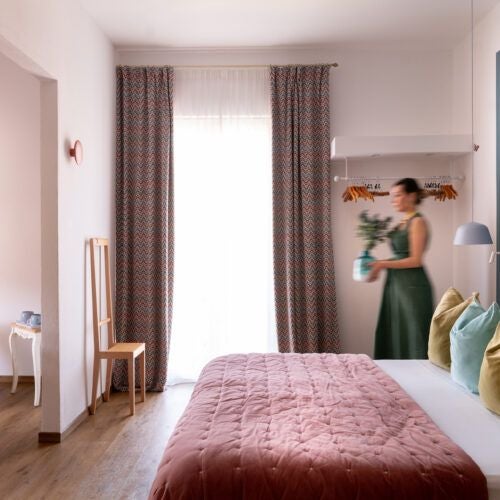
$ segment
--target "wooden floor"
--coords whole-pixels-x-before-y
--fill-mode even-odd
[[[146,499],[167,441],[191,394],[193,386],[188,384],[171,387],[164,393],[147,393],[146,404],[136,404],[136,416],[128,416],[128,393],[112,393],[110,402],[99,405],[95,415],[91,416],[60,444],[38,444],[38,437],[41,409],[33,407],[34,388],[32,384],[19,384],[16,395],[10,395],[10,384],[0,383],[0,499]]]

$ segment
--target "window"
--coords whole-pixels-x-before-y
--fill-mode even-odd
[[[195,380],[203,366],[214,357],[230,353],[277,351],[276,343],[272,262],[272,200],[271,125],[268,69],[252,68],[215,69],[176,69],[174,92],[174,191],[175,242],[173,320],[168,372],[169,383]]]

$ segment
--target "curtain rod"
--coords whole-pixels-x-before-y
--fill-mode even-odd
[[[316,65],[321,66],[338,67],[339,65],[337,62],[324,64],[325,63],[311,64],[287,64],[281,65],[277,64],[257,65],[171,65],[175,68],[194,68],[192,69],[201,68],[267,68],[271,66],[282,67],[308,66],[314,66]]]
[[[346,177],[334,176],[334,182],[345,181],[359,181],[361,182],[369,180],[373,181],[384,180],[398,180],[402,177],[392,177],[370,176],[366,176]],[[427,180],[431,181],[448,179],[452,180],[463,181],[466,177],[462,175],[457,176],[445,175],[436,175],[434,176],[413,177],[414,179],[419,180]]]

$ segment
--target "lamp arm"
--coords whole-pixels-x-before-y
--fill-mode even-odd
[[[496,256],[500,254],[500,252],[496,251],[494,243],[493,245],[492,243],[491,248],[492,248],[489,259],[489,264],[492,264],[495,259]]]

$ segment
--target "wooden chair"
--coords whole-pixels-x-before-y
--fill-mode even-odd
[[[109,243],[107,239],[99,238],[90,238],[92,297],[94,343],[94,357],[92,399],[89,409],[90,414],[94,414],[96,409],[97,395],[97,389],[100,373],[101,359],[107,360],[106,377],[106,385],[103,400],[108,402],[110,393],[113,363],[114,359],[124,359],[128,361],[128,377],[130,414],[134,415],[135,411],[135,359],[139,357],[141,385],[141,396],[143,403],[145,399],[145,343],[117,343],[115,338],[113,318],[110,272]],[[104,319],[99,319],[98,285],[97,272],[101,270],[96,268],[96,249],[99,255],[104,254],[106,301],[106,314]],[[108,341],[108,348],[102,351],[100,347],[100,334],[102,325],[107,325]]]

